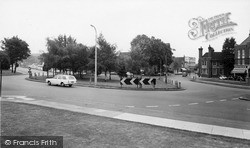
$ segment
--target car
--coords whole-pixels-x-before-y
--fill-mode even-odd
[[[60,75],[56,75],[52,78],[48,78],[46,79],[46,83],[49,85],[59,85],[64,86],[68,85],[69,87],[73,87],[71,86],[77,82],[75,81],[77,81],[75,77],[71,75],[64,75],[58,74]]]
[[[220,75],[219,79],[224,80],[228,79],[227,78],[226,76],[222,75]]]

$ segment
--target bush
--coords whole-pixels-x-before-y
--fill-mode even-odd
[[[8,54],[3,51],[0,51],[1,66],[1,67],[3,70],[7,70],[10,69],[10,60]]]

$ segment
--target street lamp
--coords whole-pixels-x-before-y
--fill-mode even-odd
[[[0,97],[1,99],[2,86],[2,60],[0,60]]]
[[[95,32],[95,72],[94,85],[97,85],[97,31],[95,26],[93,25],[89,25],[94,28]]]

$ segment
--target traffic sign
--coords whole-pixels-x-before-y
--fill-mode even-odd
[[[156,85],[156,79],[154,78],[141,78],[143,79],[135,78],[122,78],[120,82],[121,85]]]

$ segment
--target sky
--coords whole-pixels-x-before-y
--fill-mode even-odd
[[[237,45],[244,41],[243,40],[249,36],[250,30],[250,0],[0,0],[0,40],[17,36],[28,43],[31,53],[36,53],[47,52],[46,43],[46,38],[55,38],[61,35],[73,36],[78,42],[88,46],[95,46],[95,33],[94,28],[89,25],[95,25],[98,34],[102,33],[108,42],[117,46],[117,51],[130,51],[130,42],[138,35],[146,34],[149,38],[153,36],[166,43],[170,43],[172,49],[175,49],[174,56],[179,57],[186,56],[198,58],[198,48],[202,47],[206,53],[210,44],[216,52],[221,51],[225,38],[232,37],[236,39]],[[189,38],[188,33],[192,28],[188,25],[191,19],[201,17],[205,19],[211,18],[218,15],[227,13],[230,12],[230,21],[238,24],[232,27],[233,31],[208,41],[203,37],[193,40]]]

